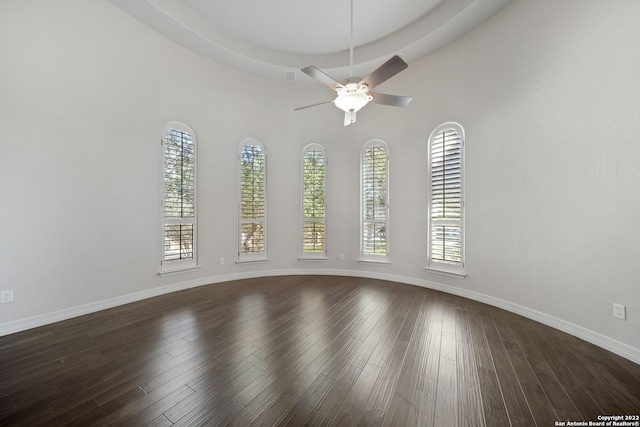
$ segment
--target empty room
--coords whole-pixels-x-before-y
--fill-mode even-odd
[[[288,0],[1,0],[0,11],[0,426],[128,425],[243,426],[361,425],[382,426],[640,426],[640,3],[636,0],[330,0],[311,2]]]

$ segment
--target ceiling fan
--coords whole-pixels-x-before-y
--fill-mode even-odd
[[[297,108],[294,111],[325,104],[333,102],[336,106],[345,112],[344,126],[347,126],[356,122],[356,112],[369,103],[402,107],[406,107],[413,98],[408,97],[370,92],[370,90],[407,68],[408,64],[399,56],[395,55],[371,73],[366,78],[350,77],[341,82],[339,82],[312,65],[301,69],[304,73],[326,85],[337,93],[337,97],[333,100],[326,101]],[[350,74],[353,74],[353,0],[350,1],[351,11]]]

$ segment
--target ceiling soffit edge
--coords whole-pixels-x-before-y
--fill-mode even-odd
[[[212,61],[243,71],[276,79],[284,79],[286,71],[296,70],[312,64],[339,79],[349,77],[349,51],[324,54],[303,54],[286,52],[255,45],[225,33],[211,25],[207,20],[182,2],[174,0],[108,0],[113,4],[155,31],[185,48]],[[400,54],[409,64],[445,46],[475,28],[509,4],[513,0],[440,0],[431,12],[398,31],[374,42],[354,47],[354,75],[362,75],[381,64],[394,54]]]

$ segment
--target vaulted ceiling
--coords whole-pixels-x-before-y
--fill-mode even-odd
[[[149,27],[186,48],[219,63],[241,70],[273,78],[306,81],[311,79],[296,71],[303,67],[313,65],[341,79],[349,76],[351,12],[350,0],[233,0],[109,0],[114,4]],[[473,29],[513,0],[353,0],[354,75],[365,75],[395,54],[400,54],[409,64],[442,47]]]

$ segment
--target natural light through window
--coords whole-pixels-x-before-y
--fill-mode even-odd
[[[462,127],[455,123],[445,123],[434,130],[429,139],[429,163],[428,167],[429,185],[429,223],[428,268],[445,272],[464,275],[464,194],[463,187],[464,133]]]
[[[318,144],[310,144],[303,150],[302,163],[302,233],[302,251],[301,258],[326,258],[326,207],[325,202],[326,180],[326,161],[324,148]]]
[[[240,205],[239,213],[240,219],[239,242],[239,261],[253,261],[266,259],[266,151],[263,144],[256,140],[250,139],[243,142],[240,149]]]
[[[361,261],[382,262],[389,262],[388,239],[388,216],[389,212],[388,177],[388,147],[382,140],[371,140],[363,146],[361,156]]]
[[[162,206],[164,222],[163,227],[163,255],[161,265],[163,270],[170,270],[194,267],[196,263],[196,144],[194,132],[184,124],[178,123],[170,123],[165,128],[162,139],[163,157],[163,195]]]

